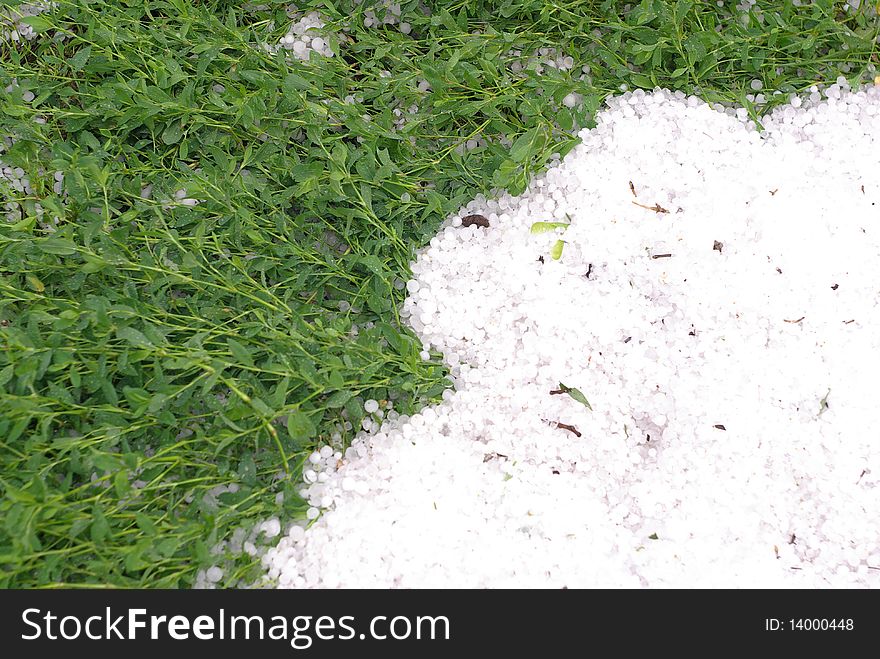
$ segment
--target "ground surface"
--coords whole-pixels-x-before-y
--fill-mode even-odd
[[[251,583],[263,573],[259,560],[239,551],[260,519],[304,519],[311,505],[298,495],[304,465],[317,445],[350,442],[366,417],[365,400],[392,400],[398,413],[411,414],[450,386],[437,352],[429,354],[399,316],[412,257],[463,204],[496,187],[518,193],[553,154],[568,152],[607,94],[658,85],[745,107],[753,119],[766,108],[844,75],[853,83],[875,76],[877,15],[866,2],[855,11],[843,3],[707,3],[646,1],[628,8],[612,2],[481,2],[438,9],[414,3],[305,3],[294,11],[281,2],[84,2],[60,0],[48,12],[38,3],[6,2],[0,13],[0,57],[3,221],[0,225],[0,584],[5,586],[112,585],[187,586],[220,558],[210,552],[224,538],[232,555],[217,583]]]

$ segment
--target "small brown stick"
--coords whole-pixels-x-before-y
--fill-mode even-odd
[[[629,181],[629,187],[633,196],[637,196],[636,191],[634,185],[632,181]]]
[[[575,426],[563,423],[556,421],[558,422],[553,422],[557,427],[568,431],[572,433],[577,437],[580,438],[582,435]]]
[[[565,390],[561,389],[556,389],[549,391],[550,395],[558,395],[567,393]]]
[[[771,196],[776,196],[774,195],[778,192],[778,188],[770,191]]]
[[[660,254],[652,255],[651,258],[654,259],[667,258],[672,257],[672,253],[663,253],[665,254]]]
[[[784,320],[784,322],[791,323],[800,323],[803,319],[804,321],[805,316],[803,316],[795,320],[782,319]]]
[[[646,209],[651,210],[657,213],[669,213],[669,211],[661,206],[657,202],[652,206],[648,206],[635,201],[632,201],[633,204]]]

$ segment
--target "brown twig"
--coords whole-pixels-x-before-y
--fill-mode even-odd
[[[557,427],[568,431],[574,434],[579,438],[583,435],[575,426],[557,421],[547,421],[545,418],[545,421]]]
[[[783,318],[784,322],[791,323],[799,323],[806,318],[803,316],[795,320],[784,319]]]
[[[661,206],[657,202],[652,206],[648,206],[635,201],[632,201],[633,204],[646,209],[651,210],[657,213],[669,213],[669,211]]]

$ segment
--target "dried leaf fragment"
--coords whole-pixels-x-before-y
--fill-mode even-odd
[[[462,218],[462,226],[465,227],[476,226],[486,228],[490,226],[488,219],[484,216],[479,214],[473,214]]]

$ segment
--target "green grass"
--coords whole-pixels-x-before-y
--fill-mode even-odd
[[[437,3],[431,18],[420,14],[414,1],[402,3],[412,35],[390,28],[363,29],[363,8],[347,1],[306,3],[327,15],[331,31],[350,21],[349,38],[332,42],[339,56],[303,63],[268,53],[257,44],[277,41],[289,25],[284,3],[261,0],[268,11],[244,11],[239,2],[166,0],[60,0],[58,10],[31,22],[48,38],[25,44],[0,43],[0,86],[19,85],[0,99],[0,135],[17,139],[0,160],[27,171],[35,191],[31,196],[0,189],[20,210],[19,217],[0,226],[0,587],[47,587],[90,585],[174,587],[191,585],[199,568],[211,564],[210,548],[237,528],[271,516],[300,517],[306,508],[295,492],[301,466],[312,447],[340,431],[347,442],[359,427],[365,398],[392,398],[402,414],[436,399],[448,384],[439,362],[419,359],[420,344],[397,316],[409,262],[449,211],[496,186],[518,190],[555,153],[564,153],[576,143],[569,131],[588,124],[604,97],[620,88],[668,86],[729,103],[745,103],[751,79],[760,78],[766,90],[802,91],[848,67],[855,82],[877,58],[878,21],[826,1],[797,9],[788,2],[760,2],[765,19],[730,20],[731,4],[643,1],[626,14],[616,2],[531,0]],[[530,51],[553,46],[576,58],[575,71],[511,74],[509,50]],[[223,583],[254,579],[260,568],[245,557],[237,559]],[[490,145],[459,155],[454,148],[472,136],[491,137]],[[560,101],[571,90],[584,94],[584,107],[570,112]],[[393,108],[420,107],[395,131]],[[180,189],[203,202],[190,207],[172,201]],[[52,172],[65,172],[63,195],[52,192]],[[211,497],[208,490],[235,482],[240,491]],[[431,83],[431,93],[418,91],[420,79]],[[577,79],[586,63],[591,79]]]

